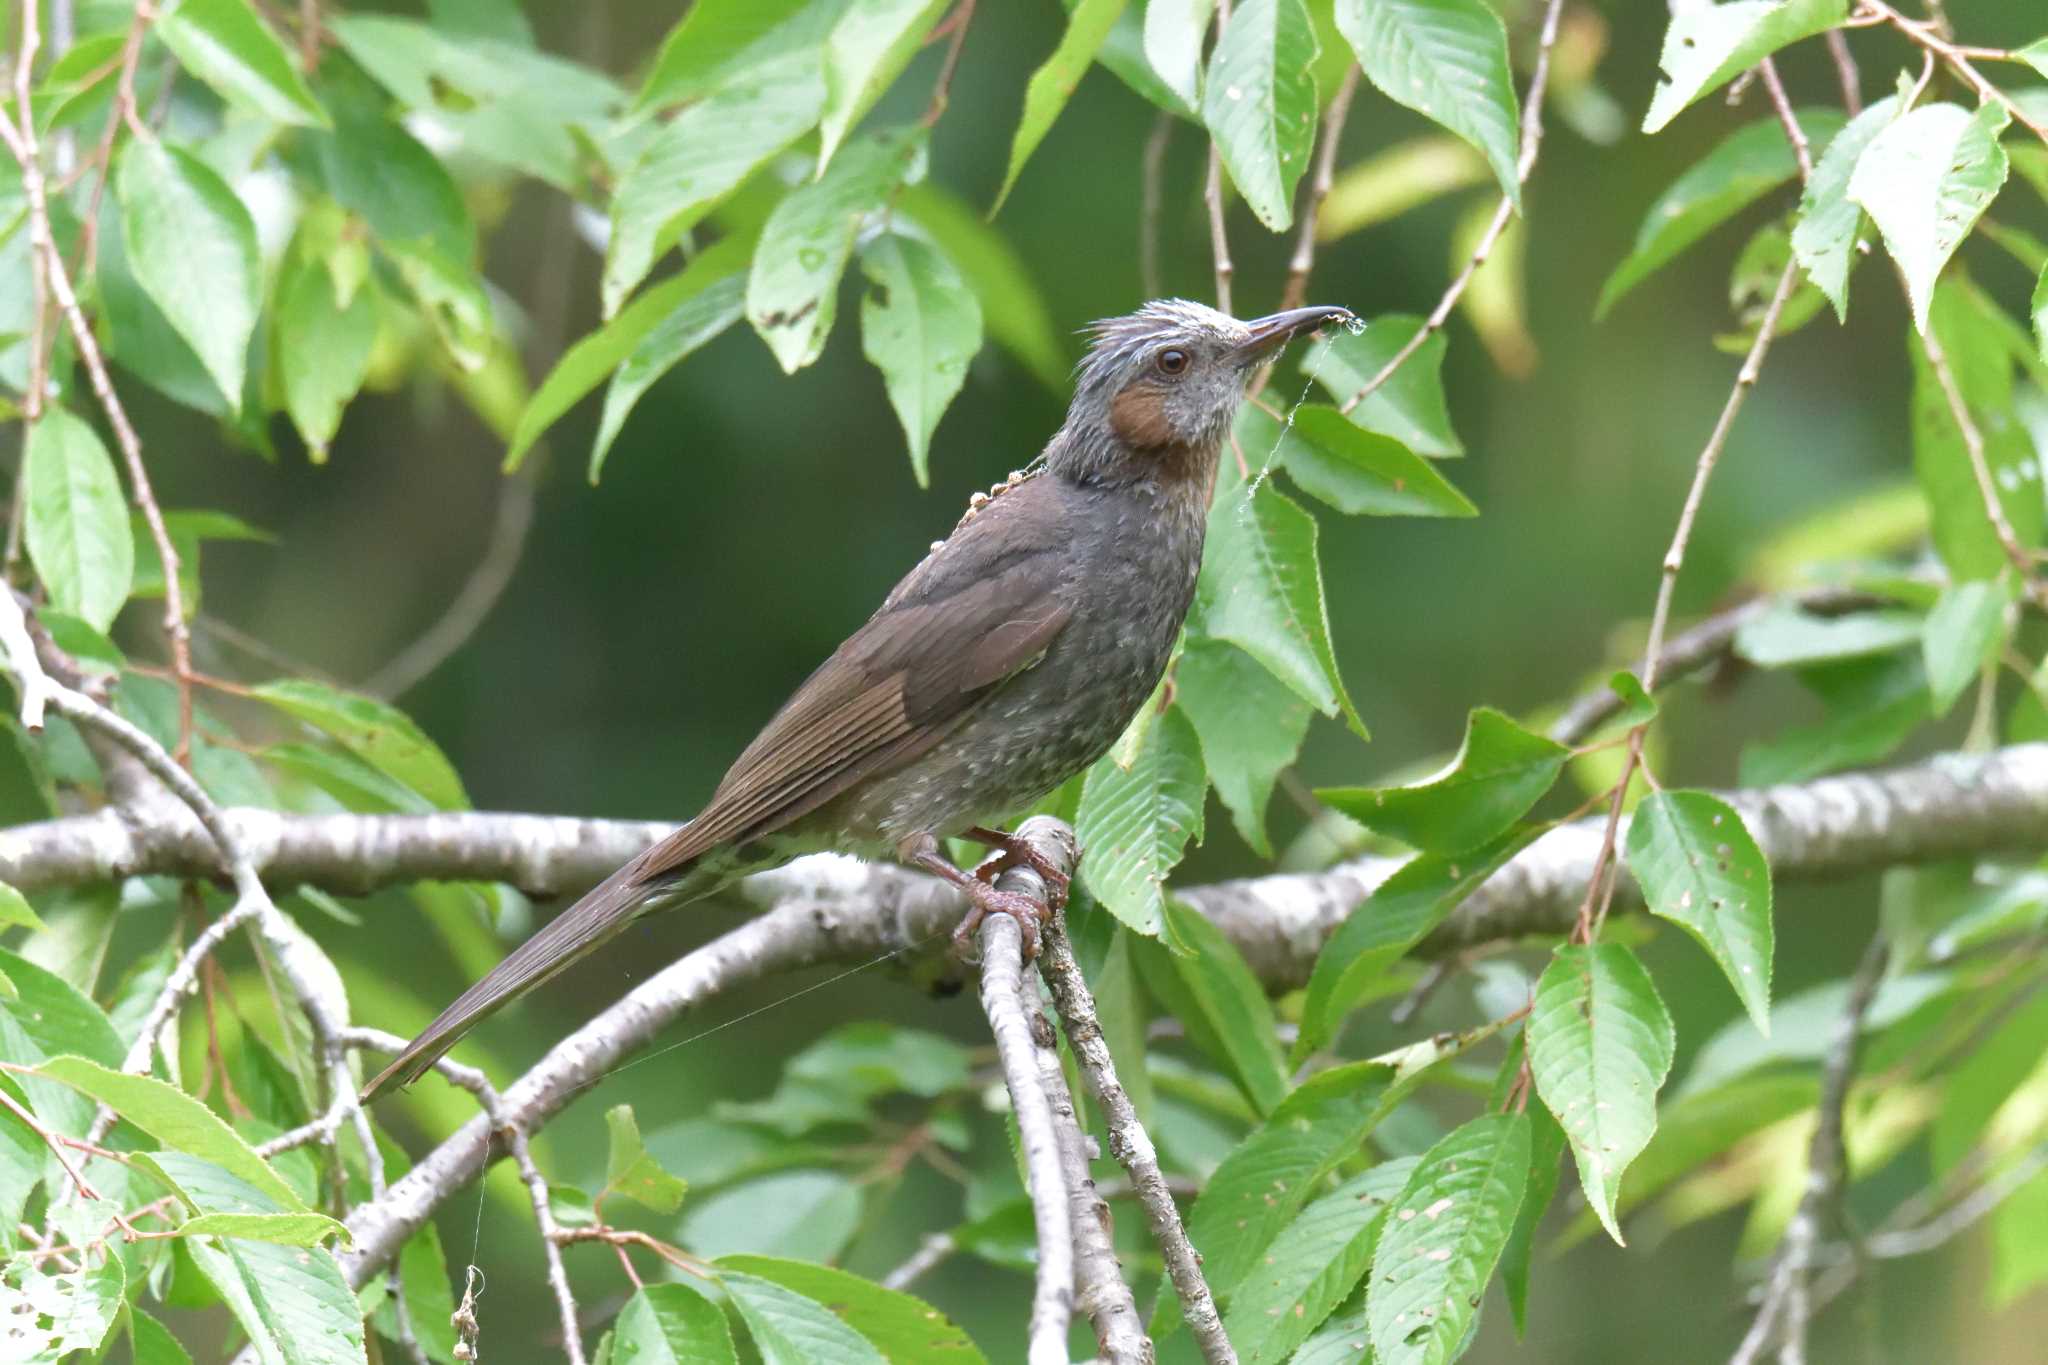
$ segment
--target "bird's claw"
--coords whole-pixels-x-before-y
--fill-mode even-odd
[[[990,887],[1002,873],[1020,866],[1028,868],[1040,877],[1045,886],[1048,914],[1063,909],[1067,903],[1071,885],[1071,877],[1040,854],[1027,842],[1020,840],[1004,846],[974,869],[973,877]]]
[[[977,945],[976,936],[984,919],[991,914],[1007,915],[1017,922],[1022,938],[1023,957],[1028,961],[1038,956],[1042,940],[1041,927],[1049,922],[1055,912],[1052,906],[1037,899],[1020,893],[999,890],[982,882],[976,882],[968,890],[970,908],[954,931],[953,940],[956,954],[965,960],[973,955]]]

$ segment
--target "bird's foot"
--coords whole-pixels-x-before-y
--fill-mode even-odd
[[[1034,959],[1040,951],[1043,925],[1050,923],[1054,910],[1049,904],[1020,893],[999,890],[983,881],[970,879],[963,888],[971,906],[953,933],[954,952],[965,960],[976,950],[979,929],[986,917],[992,914],[1006,915],[1017,921],[1022,937],[1023,957],[1028,961]]]
[[[1071,882],[1070,875],[1053,864],[1036,850],[1029,841],[1004,832],[977,826],[964,832],[964,836],[998,850],[994,856],[984,861],[973,870],[975,878],[990,886],[1003,872],[1019,866],[1027,867],[1041,878],[1046,888],[1048,913],[1055,913],[1067,905]]]

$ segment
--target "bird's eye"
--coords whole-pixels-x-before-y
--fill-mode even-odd
[[[1189,362],[1188,353],[1181,349],[1171,348],[1160,351],[1156,359],[1157,366],[1162,373],[1171,376],[1177,376],[1185,371]]]

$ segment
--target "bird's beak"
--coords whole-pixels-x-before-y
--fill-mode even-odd
[[[1249,336],[1237,346],[1236,353],[1242,366],[1254,364],[1296,337],[1333,322],[1350,322],[1356,319],[1349,309],[1336,306],[1313,306],[1284,311],[1254,320],[1249,325]]]

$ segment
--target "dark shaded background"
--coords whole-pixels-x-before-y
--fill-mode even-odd
[[[752,333],[737,327],[652,390],[618,442],[600,488],[583,480],[594,402],[557,427],[530,540],[507,595],[461,652],[402,702],[450,752],[479,808],[683,818],[779,701],[954,520],[968,493],[1023,463],[1058,422],[1065,404],[997,349],[985,350],[933,443],[933,489],[919,491],[848,307],[820,363],[788,380]],[[1457,319],[1445,378],[1468,457],[1449,471],[1484,511],[1477,522],[1348,519],[1320,513],[1337,651],[1374,743],[1319,721],[1300,764],[1307,783],[1358,782],[1453,746],[1470,705],[1526,711],[1569,696],[1639,639],[1684,483],[1737,365],[1707,341],[1727,324],[1726,270],[1745,232],[1725,231],[1593,325],[1592,301],[1656,191],[1730,129],[1766,112],[1758,100],[1732,112],[1709,100],[1653,141],[1631,133],[1606,149],[1555,126],[1528,196],[1528,313],[1542,362],[1527,380],[1504,379]],[[281,546],[209,546],[205,609],[336,679],[362,680],[439,615],[482,551],[495,510],[502,446],[450,394],[424,382],[355,405],[326,468],[231,453],[189,415],[140,399],[167,504],[224,507],[278,533]],[[1678,603],[1695,612],[1740,589],[1748,556],[1776,530],[1846,497],[1910,477],[1902,306],[1882,268],[1863,268],[1849,329],[1825,318],[1779,345],[1711,490]],[[1728,1267],[1740,1220],[1730,1215],[1663,1240],[1644,1227],[1627,1253],[1598,1242],[1538,1268],[1531,1336],[1517,1349],[1496,1298],[1473,1360],[1615,1361],[1724,1359],[1747,1320]],[[1062,330],[1137,305],[1138,164],[1153,112],[1098,67],[1039,151],[998,220],[1030,265]],[[971,1001],[932,1002],[873,973],[807,995],[608,1082],[550,1130],[551,1170],[595,1184],[605,1106],[631,1100],[649,1130],[772,1087],[776,1059],[839,1021],[883,1014],[981,1041]],[[1861,1310],[1824,1318],[1816,1359],[1863,1359],[1875,1339],[1898,1361],[2039,1359],[2048,1306],[2041,1296],[1997,1318],[1981,1310],[1987,1249],[1966,1241],[1949,1254],[1879,1268]],[[1056,5],[984,3],[932,153],[933,177],[984,205],[998,182],[1028,69],[1057,41]],[[1310,297],[1371,313],[1428,310],[1448,279],[1451,229],[1481,193],[1474,190],[1325,248]],[[648,926],[483,1031],[499,1065],[512,1067],[730,917],[706,910]],[[322,931],[338,958],[392,988],[364,1019],[404,1031],[457,989],[462,975],[402,896],[375,901],[364,929]],[[488,275],[525,305],[566,286],[571,339],[596,324],[598,255],[558,227],[559,196],[525,188],[490,235]],[[1668,781],[1731,782],[1741,742],[1814,713],[1788,686],[1759,680],[1726,697],[1690,689],[1668,712]],[[483,1209],[484,1346],[497,1361],[551,1359],[529,1218],[496,1200]],[[1822,891],[1788,888],[1780,899],[1779,994],[1847,971],[1876,908],[1876,880]],[[595,6],[530,6],[544,45],[632,77],[681,7],[612,0]],[[959,1260],[921,1285],[999,1359],[1016,1344],[1028,1293],[1022,1279]],[[1170,149],[1163,257],[1169,291],[1210,297],[1196,130],[1181,128]],[[1736,1009],[1716,970],[1674,934],[1651,957],[1680,1025],[1681,1060]],[[1648,99],[1666,7],[1609,0],[1605,83],[1633,123]],[[951,1186],[915,1176],[848,1257],[852,1268],[877,1275],[957,1212]],[[1238,208],[1231,215],[1242,313],[1275,301],[1287,250]],[[2042,26],[2036,0],[1950,0],[1957,26],[1972,42],[2021,43]],[[1423,126],[1367,90],[1349,122],[1345,163]],[[1219,811],[1185,874],[1191,881],[1256,869]],[[1817,43],[1783,61],[1795,94],[1825,101],[1834,85]],[[1905,50],[1885,36],[1858,35],[1868,93],[1886,90]],[[2028,284],[2008,259],[1976,246],[1964,255],[1986,286],[2016,302]],[[925,52],[876,120],[921,108],[937,53]],[[609,1257],[572,1258],[588,1305],[623,1287]],[[469,1256],[475,1207],[465,1194],[442,1223],[452,1262]],[[796,982],[679,1027],[677,1036],[770,1002]],[[1994,216],[2039,223],[2038,205],[2016,186]],[[1470,995],[1447,990],[1418,1030],[1471,1010]],[[265,670],[215,644],[201,662],[246,677]],[[1275,829],[1298,830],[1302,814],[1280,797]],[[1302,381],[1290,368],[1273,391],[1290,399]]]

